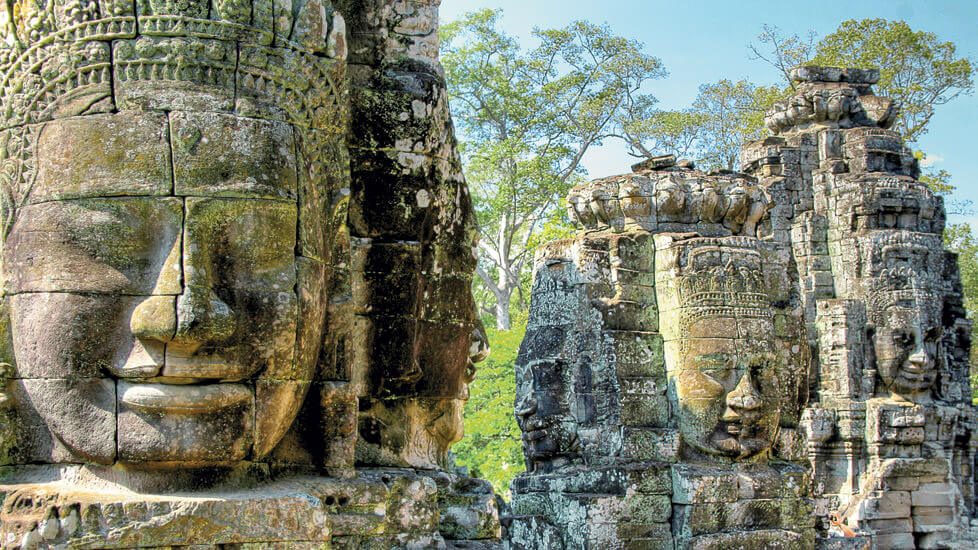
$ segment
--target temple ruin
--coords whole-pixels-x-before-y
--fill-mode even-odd
[[[128,549],[212,550],[445,548],[449,549],[974,548],[977,415],[968,384],[971,322],[965,318],[956,258],[943,249],[944,205],[918,178],[917,162],[890,127],[897,107],[872,93],[874,69],[796,68],[797,93],[765,118],[774,136],[744,146],[740,172],[705,173],[671,156],[648,159],[628,173],[578,185],[567,198],[568,213],[581,229],[576,237],[537,250],[529,327],[517,361],[515,408],[528,470],[514,480],[511,504],[455,466],[450,447],[463,436],[462,409],[479,362],[490,353],[470,289],[477,260],[475,214],[462,171],[437,50],[437,0],[10,0],[0,5],[0,282],[0,549]]]
[[[978,408],[972,406],[968,380],[971,321],[965,318],[956,257],[943,249],[944,202],[920,182],[917,161],[890,126],[897,111],[891,100],[873,94],[877,70],[801,67],[792,72],[798,91],[767,114],[765,121],[773,136],[743,147],[740,172],[703,173],[669,155],[638,163],[629,174],[598,179],[574,188],[567,197],[568,213],[581,229],[575,238],[550,243],[537,250],[529,325],[517,362],[517,414],[528,471],[514,479],[509,535],[513,548],[723,548],[918,549],[974,547],[975,483]]]

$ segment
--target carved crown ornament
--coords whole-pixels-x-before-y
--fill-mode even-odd
[[[335,60],[345,58],[345,22],[326,0],[309,0],[294,10],[272,0],[225,0],[212,3],[205,0],[141,0],[134,2],[111,0],[19,0],[0,6],[0,105],[0,127],[5,128],[105,110],[104,103],[112,101],[113,86],[124,86],[128,82],[190,82],[223,91],[246,106],[248,98],[279,106],[288,122],[312,128],[329,128],[337,123],[324,115],[341,93]],[[319,89],[313,89],[309,83],[319,83]]]
[[[637,227],[651,231],[664,229],[664,224],[672,224],[671,230],[680,230],[682,225],[699,225],[698,231],[703,232],[705,225],[713,229],[709,232],[718,236],[729,235],[742,235],[755,236],[757,225],[773,204],[767,191],[752,178],[736,173],[706,173],[673,163],[650,168],[636,165],[637,172],[595,180],[572,188],[567,197],[567,212],[572,222],[588,229],[611,229],[620,230],[626,227]]]

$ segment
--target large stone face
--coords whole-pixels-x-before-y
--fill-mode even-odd
[[[19,0],[5,5],[0,45],[0,160],[3,236],[0,370],[0,502],[0,544],[5,548],[199,548],[444,547],[446,537],[493,547],[500,537],[496,500],[485,484],[454,475],[450,447],[463,436],[461,413],[476,362],[485,357],[485,335],[473,314],[474,214],[460,169],[436,47],[414,51],[437,37],[437,2],[331,3],[327,0],[246,0],[208,1]],[[348,42],[359,52],[379,33],[391,41],[371,55],[348,58]],[[351,111],[372,116],[351,124]],[[416,58],[404,64],[404,47]]]

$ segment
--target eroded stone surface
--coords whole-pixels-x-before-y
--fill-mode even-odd
[[[632,174],[602,178],[574,188],[567,197],[568,213],[583,229],[575,238],[544,245],[537,251],[528,331],[518,356],[516,409],[528,470],[514,481],[511,547],[704,548],[941,548],[973,545],[975,420],[968,383],[971,321],[965,320],[956,260],[940,242],[946,216],[941,199],[919,182],[917,162],[896,133],[887,129],[895,116],[894,103],[871,93],[879,71],[802,66],[792,73],[798,92],[767,114],[766,123],[776,135],[745,146],[740,157],[746,173],[704,174],[668,155],[634,165]],[[660,508],[644,494],[661,495],[672,509]]]
[[[331,2],[327,0],[223,0],[213,1],[18,0],[3,6],[0,52],[0,166],[2,187],[3,298],[0,302],[0,471],[0,546],[7,548],[354,548],[499,547],[501,534],[498,502],[485,483],[456,476],[449,447],[462,436],[461,412],[475,368],[487,351],[470,290],[475,263],[475,216],[461,172],[437,50],[437,2]]]

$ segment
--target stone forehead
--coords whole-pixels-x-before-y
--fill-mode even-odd
[[[932,209],[936,207],[936,202],[942,200],[924,184],[908,176],[894,175],[861,174],[853,176],[840,178],[840,182],[832,191],[834,196],[851,201],[854,207],[867,211],[876,211],[889,207],[928,206]]]
[[[923,288],[876,288],[869,291],[866,297],[867,307],[867,316],[871,322],[879,326],[886,324],[889,315],[895,311],[905,311],[916,316],[922,322],[935,322],[940,323],[943,306],[944,294],[936,290]]]
[[[765,257],[770,251],[770,246],[754,237],[739,236],[719,237],[700,237],[686,238],[682,235],[661,234],[655,237],[657,253],[657,271],[673,270],[675,276],[705,272],[713,272],[717,267],[734,269],[740,272],[760,270]]]

